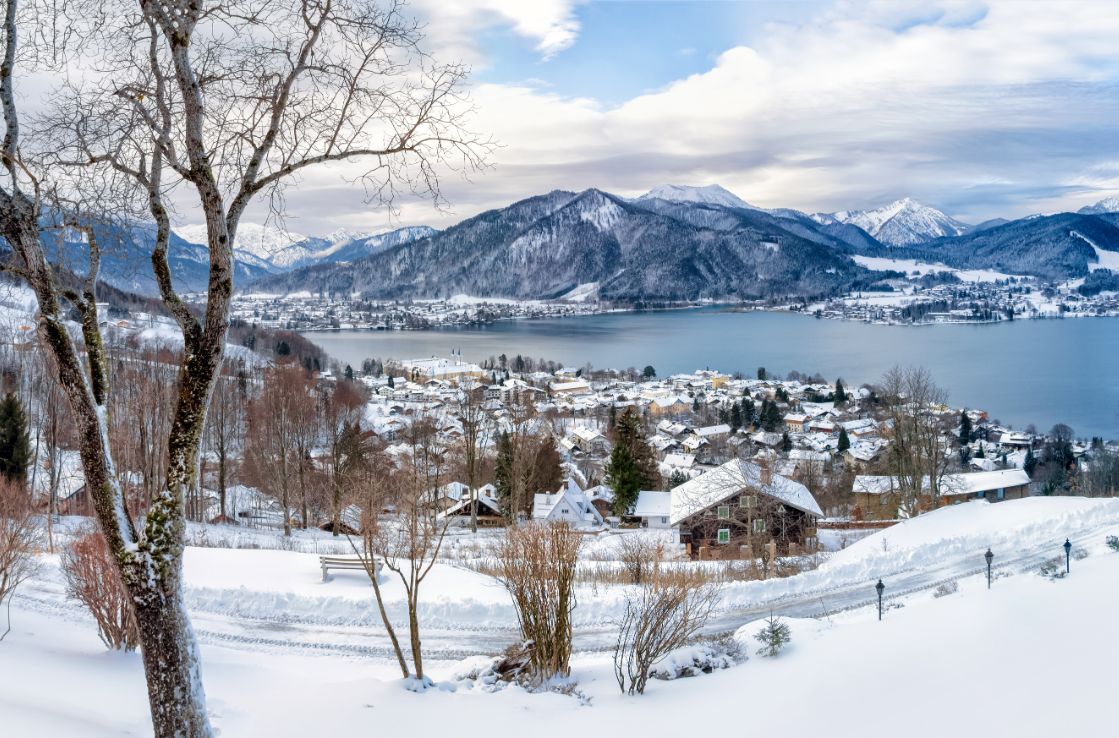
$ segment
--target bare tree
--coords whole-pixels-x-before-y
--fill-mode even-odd
[[[321,385],[318,407],[329,450],[328,467],[330,482],[331,528],[334,536],[338,536],[342,528],[341,515],[344,501],[348,493],[355,488],[366,463],[369,450],[368,438],[360,426],[361,413],[366,397],[360,386],[354,382],[339,381],[331,385]]]
[[[627,595],[625,611],[621,622],[613,656],[615,676],[621,690],[630,694],[643,694],[651,668],[660,659],[676,648],[682,647],[703,628],[718,602],[718,590],[714,585],[705,581],[699,573],[682,570],[664,570],[658,566],[644,582]]]
[[[946,392],[934,383],[928,371],[922,367],[893,367],[884,376],[878,393],[884,405],[889,426],[888,436],[891,442],[888,452],[888,466],[897,486],[900,501],[899,512],[908,518],[920,512],[922,499],[927,496],[934,508],[939,504],[939,499],[952,458],[950,442],[946,437],[940,415],[947,398]]]
[[[211,410],[208,414],[205,439],[206,445],[217,458],[217,486],[219,501],[219,517],[224,522],[228,519],[227,500],[227,490],[233,457],[244,450],[245,420],[247,401],[247,369],[243,364],[230,367],[228,363],[215,387]]]
[[[156,736],[211,736],[194,637],[182,601],[182,558],[186,493],[196,487],[201,439],[212,392],[224,356],[233,280],[233,245],[239,222],[254,197],[265,192],[278,209],[284,180],[315,165],[365,158],[371,165],[363,180],[374,197],[391,198],[401,181],[438,196],[436,164],[453,156],[467,166],[478,164],[481,142],[462,132],[459,91],[464,69],[436,65],[418,52],[419,32],[396,6],[343,0],[108,1],[50,4],[52,11],[72,10],[89,25],[91,37],[100,41],[101,72],[70,96],[60,96],[60,112],[42,126],[42,140],[23,143],[15,91],[19,30],[55,27],[21,15],[19,0],[5,0],[0,91],[6,133],[0,146],[0,233],[13,249],[8,268],[26,280],[38,298],[38,324],[73,413],[86,480],[102,530],[135,602]],[[43,248],[41,224],[50,192],[81,187],[99,176],[120,178],[113,191],[131,203],[144,202],[157,227],[151,262],[164,306],[181,326],[185,347],[176,381],[176,403],[170,431],[164,488],[154,497],[141,527],[130,518],[116,470],[107,427],[110,381],[98,324],[96,292],[101,250],[93,228],[88,229],[88,267],[79,290],[63,287]],[[205,307],[199,318],[174,288],[167,256],[170,234],[169,192],[178,185],[195,196],[206,225],[210,262]],[[81,169],[57,187],[46,185],[44,170],[34,170],[25,153],[34,149],[50,153],[49,163]],[[87,361],[67,328],[64,301],[77,309]]]
[[[523,642],[528,646],[532,682],[538,686],[555,677],[565,677],[569,674],[573,632],[571,616],[576,604],[574,584],[581,535],[566,523],[529,523],[507,529],[505,539],[497,548],[499,577],[511,596],[517,613]]]

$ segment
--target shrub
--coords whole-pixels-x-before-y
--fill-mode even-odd
[[[692,677],[732,667],[748,659],[740,643],[732,637],[725,636],[701,642],[693,646],[687,646],[674,650],[660,659],[652,666],[649,677],[660,680],[669,680]]]
[[[41,545],[41,527],[32,512],[29,499],[22,487],[0,476],[0,606],[9,603],[17,587],[33,575],[37,569],[37,562],[34,556],[35,550]],[[0,641],[8,634],[11,625],[9,617],[5,630],[0,635]]]
[[[510,528],[497,550],[498,576],[511,596],[517,613],[523,641],[532,647],[528,649],[529,671],[527,681],[534,686],[540,686],[555,677],[569,676],[572,635],[571,615],[576,603],[574,587],[578,554],[582,536],[566,523],[540,524],[533,523]]]
[[[64,550],[61,559],[61,567],[66,579],[69,596],[81,602],[89,610],[97,625],[98,635],[109,649],[130,651],[135,650],[139,644],[139,634],[130,596],[123,584],[103,536],[100,532],[91,532],[79,537]]]
[[[755,639],[763,646],[757,650],[757,655],[772,658],[777,656],[780,652],[791,640],[791,631],[788,625],[771,615],[766,621],[765,627],[756,634]]]
[[[1119,552],[1119,537],[1113,535],[1106,538],[1106,544],[1112,551]]]
[[[656,566],[643,583],[626,597],[626,604],[614,650],[614,669],[617,682],[622,692],[643,694],[653,665],[670,652],[685,645],[705,625],[718,600],[718,589],[703,578],[687,571],[665,571]]]
[[[938,598],[953,594],[958,592],[958,584],[956,580],[950,580],[952,581],[945,582],[938,586],[934,591],[934,597]]]
[[[636,533],[623,535],[619,545],[619,558],[627,575],[630,584],[640,584],[649,577],[652,571],[664,557],[664,549],[663,544],[651,540],[646,536]]]

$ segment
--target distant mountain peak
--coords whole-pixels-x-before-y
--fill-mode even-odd
[[[814,216],[818,222],[826,222],[830,219],[857,226],[884,243],[897,246],[915,245],[947,236],[959,236],[969,231],[972,227],[947,215],[938,209],[927,206],[911,197],[905,197],[878,208],[866,210],[842,211]]]
[[[1077,211],[1080,214],[1098,214],[1119,212],[1119,197],[1107,197],[1094,204],[1083,207]]]
[[[698,203],[728,207],[761,210],[748,203],[718,184],[714,184],[702,186],[692,186],[669,184],[665,184],[655,187],[636,200],[659,199],[676,202]]]

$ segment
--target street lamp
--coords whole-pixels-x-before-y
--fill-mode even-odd
[[[1070,556],[1072,545],[1067,537],[1063,547],[1066,554],[1066,574],[1070,573]]]
[[[882,619],[883,608],[882,603],[883,594],[885,586],[880,578],[875,587],[878,598],[878,612],[880,622]]]
[[[989,547],[984,556],[986,560],[987,567],[988,581],[988,589],[992,588],[991,587],[992,574],[991,573],[992,563],[994,556],[993,552],[991,551]]]

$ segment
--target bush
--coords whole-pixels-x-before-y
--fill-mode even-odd
[[[718,589],[697,574],[684,571],[664,571],[656,566],[643,583],[627,596],[625,609],[614,651],[614,670],[619,689],[628,694],[643,694],[654,664],[672,651],[685,645],[705,625],[718,600]]]
[[[680,648],[665,655],[652,666],[649,677],[660,680],[669,680],[692,677],[732,667],[745,661],[747,657],[738,641],[729,636],[719,638]]]
[[[1106,538],[1106,544],[1112,551],[1119,552],[1119,537],[1113,535]]]
[[[956,580],[953,580],[940,584],[934,591],[934,597],[938,598],[953,594],[958,592],[958,584]]]
[[[123,584],[104,538],[100,532],[91,532],[79,537],[64,550],[61,559],[61,567],[67,583],[68,595],[84,604],[96,622],[99,636],[107,647],[114,650],[134,651],[139,644],[139,634],[130,596]]]
[[[777,656],[780,652],[791,640],[791,631],[788,625],[782,622],[774,616],[770,616],[766,621],[765,627],[755,635],[755,639],[763,646],[757,650],[757,655],[772,658]]]
[[[24,489],[0,476],[0,606],[9,603],[17,587],[33,575],[38,568],[34,553],[41,543],[41,528],[36,517],[32,513],[29,499]],[[9,618],[6,628],[0,635],[0,641],[8,634],[11,625]]]
[[[619,558],[627,575],[629,583],[636,584],[642,584],[664,557],[664,546],[639,533],[622,535],[619,547]]]
[[[540,686],[555,677],[569,676],[572,635],[571,615],[576,603],[574,587],[578,554],[582,536],[566,523],[544,524],[533,523],[510,528],[497,551],[498,576],[510,594],[516,610],[523,640],[532,647],[528,649],[529,671],[527,681],[534,686]]]

